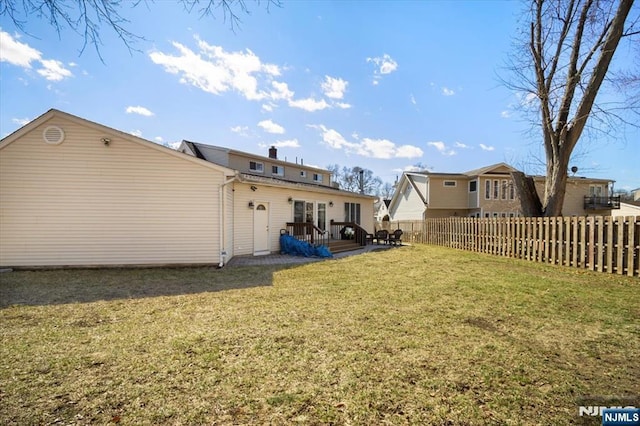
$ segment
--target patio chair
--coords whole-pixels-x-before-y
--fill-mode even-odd
[[[388,238],[389,234],[387,230],[377,230],[375,236],[376,242],[379,246],[381,243],[386,244],[388,243]]]
[[[404,232],[400,229],[396,229],[393,233],[389,234],[388,239],[389,244],[398,245],[402,245],[402,240],[401,238]]]

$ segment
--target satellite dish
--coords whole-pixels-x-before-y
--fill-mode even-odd
[[[576,166],[572,166],[571,168],[571,172],[575,175],[576,172],[578,171],[578,167]]]

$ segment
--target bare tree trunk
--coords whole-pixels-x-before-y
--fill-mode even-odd
[[[528,217],[538,217],[542,216],[542,205],[536,189],[532,176],[527,176],[522,172],[512,172],[511,174],[515,187],[515,191],[519,198],[522,215]]]
[[[565,150],[558,150],[557,155],[547,159],[547,169],[545,183],[545,191],[542,203],[543,216],[550,217],[561,216],[565,196],[568,173],[568,165],[570,158],[571,151]]]

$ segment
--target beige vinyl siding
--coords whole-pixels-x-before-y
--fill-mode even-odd
[[[112,134],[59,117],[55,117],[0,150],[0,264],[7,266],[65,266],[176,264],[218,263],[219,258],[219,230],[218,189],[223,177],[221,172]],[[47,145],[42,138],[42,130],[48,125],[58,125],[65,131],[65,140],[59,145]],[[107,136],[111,141],[107,147],[100,140]]]
[[[435,177],[431,176],[429,179],[429,209],[433,208],[456,209],[468,209],[468,184],[466,179],[441,177]],[[457,186],[444,186],[444,181],[455,181]]]
[[[256,188],[256,192],[250,189],[252,184],[246,183],[234,183],[234,192],[235,196],[234,205],[235,210],[233,227],[235,236],[233,249],[235,255],[249,255],[254,253],[253,241],[254,235],[254,226],[253,209],[249,207],[249,202],[253,201],[255,206],[262,202],[269,206],[269,231],[270,251],[279,252],[280,248],[279,241],[281,229],[286,229],[286,222],[293,222],[293,205],[288,202],[289,196],[294,200],[304,200],[310,202],[322,202],[327,204],[327,229],[331,219],[340,222],[344,220],[344,202],[360,203],[362,226],[370,232],[373,232],[373,199],[350,197],[341,195],[327,194],[323,192],[306,191],[290,188],[275,187],[257,184],[253,184]],[[333,207],[329,206],[329,201],[333,201]]]
[[[264,176],[270,178],[276,178],[299,182],[312,183],[318,183],[326,186],[330,186],[330,173],[321,169],[309,167],[303,165],[265,157],[246,155],[238,152],[234,152],[230,154],[228,159],[229,167],[244,172]],[[264,164],[262,173],[249,169],[249,163],[252,161]],[[272,166],[277,166],[283,168],[283,175],[272,174]],[[322,175],[322,182],[316,182],[313,178],[314,174]],[[300,177],[300,170],[306,171],[306,177]]]
[[[479,207],[479,196],[481,195],[480,186],[480,179],[474,178],[466,181],[466,187],[468,203],[468,208],[475,208]],[[476,186],[476,191],[473,192],[469,191],[469,189],[471,182],[475,182]]]
[[[480,206],[483,212],[482,217],[488,212],[492,218],[494,213],[497,213],[500,217],[504,212],[508,217],[510,212],[516,215],[520,215],[520,203],[516,194],[513,200],[510,199],[509,185],[512,183],[511,178],[507,176],[495,175],[484,177],[480,177],[478,186]],[[490,193],[491,197],[490,199],[485,199],[486,191],[486,182],[489,181],[491,185]],[[494,199],[494,182],[498,180],[498,199]],[[503,185],[506,198],[502,198]]]

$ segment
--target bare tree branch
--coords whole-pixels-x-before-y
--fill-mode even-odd
[[[503,80],[506,86],[521,93],[536,94],[536,99],[524,98],[519,107],[527,114],[531,114],[531,123],[540,128],[546,159],[546,171],[545,192],[541,199],[542,210],[545,215],[561,215],[564,198],[568,166],[575,148],[583,133],[614,132],[623,125],[637,125],[640,114],[639,66],[630,73],[610,73],[609,68],[621,40],[628,40],[627,45],[638,44],[637,36],[640,19],[640,12],[633,8],[633,0],[608,1],[604,0],[531,0],[526,40],[522,40],[521,47],[510,59],[511,80]],[[603,96],[597,97],[604,90],[612,89],[625,84],[626,90],[610,91]],[[521,190],[527,190],[525,185],[520,185]],[[525,200],[534,197],[520,197]]]
[[[154,1],[138,0],[133,1],[111,0],[0,0],[0,16],[7,16],[22,33],[29,34],[27,24],[31,18],[45,19],[56,31],[60,38],[62,30],[69,29],[80,35],[83,39],[83,44],[80,50],[81,55],[88,45],[92,45],[102,60],[99,48],[102,44],[101,35],[107,29],[116,33],[118,37],[130,52],[135,51],[135,44],[140,41],[145,40],[144,36],[135,33],[128,29],[129,21],[121,13],[123,6],[138,7],[142,4],[148,7]],[[244,0],[178,0],[188,14],[197,9],[201,18],[214,18],[221,9],[225,23],[229,22],[232,31],[236,31],[242,22],[241,17],[250,13],[250,9]],[[266,0],[266,8],[268,12],[271,6],[282,7],[281,0]],[[256,4],[261,5],[260,0],[253,0]]]

